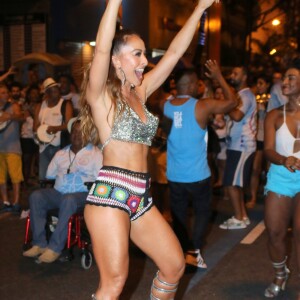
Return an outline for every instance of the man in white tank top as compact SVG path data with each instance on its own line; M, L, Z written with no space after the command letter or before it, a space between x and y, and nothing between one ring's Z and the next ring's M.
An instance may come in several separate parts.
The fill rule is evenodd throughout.
M62 116L62 107L64 100L62 99L58 83L51 78L47 78L43 83L43 91L45 94L42 103L37 106L34 117L34 133L38 131L39 135L37 140L39 141L39 180L45 179L47 168L55 153L60 149L61 141L61 132L67 129L67 123L73 116L73 107L71 102L67 101L65 105L64 114ZM43 127L45 130L41 130Z

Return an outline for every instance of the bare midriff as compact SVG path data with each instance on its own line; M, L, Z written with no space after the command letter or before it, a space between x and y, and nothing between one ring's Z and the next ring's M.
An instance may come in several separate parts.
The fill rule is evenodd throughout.
M109 144L104 148L103 153L103 166L112 166L122 168L133 171L138 172L146 173L148 170L147 164L148 148L150 148L146 145L135 143L127 142L123 142L115 140L111 140Z

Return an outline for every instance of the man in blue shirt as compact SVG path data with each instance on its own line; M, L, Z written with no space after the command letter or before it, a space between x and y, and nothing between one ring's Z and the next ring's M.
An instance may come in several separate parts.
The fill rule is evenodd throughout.
M41 263L51 263L57 259L64 248L67 238L67 226L69 218L79 209L83 209L88 192L87 188L83 183L88 182L95 181L102 163L102 153L98 148L90 144L83 147L82 137L80 127L80 120L70 119L68 126L71 130L71 145L67 146L63 149L58 151L50 163L47 170L47 179L55 179L55 183L54 188L41 189L33 192L29 197L31 226L33 238L32 243L34 246L22 254L27 257L35 257L39 256L36 262ZM47 216L47 211L53 209L59 209L58 222L55 230L51 236L48 244L46 237L45 227ZM73 121L74 123L70 126Z
M187 252L186 259L186 263L201 268L207 268L200 252L203 243L203 239L210 216L211 188L210 171L207 160L207 125L212 114L226 113L233 109L237 104L236 98L227 84L222 75L216 63L210 60L206 64L208 71L207 76L218 81L224 92L225 100L219 100L207 98L199 100L194 98L198 93L198 78L195 70L189 69L181 70L175 74L175 79L177 91L177 96L168 100L164 105L164 113L166 117L172 120L172 127L167 140L167 177L169 182L170 192L170 199L174 230L179 239L184 251ZM189 243L186 220L187 219L188 199L189 194L191 196L195 215L192 244Z

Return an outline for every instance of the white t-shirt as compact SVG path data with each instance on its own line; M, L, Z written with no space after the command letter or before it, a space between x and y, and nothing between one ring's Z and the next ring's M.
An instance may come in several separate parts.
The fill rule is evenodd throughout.
M39 114L39 120L41 125L45 124L51 126L58 126L62 124L63 117L61 113L61 107L64 100L61 98L55 107L48 107L47 102L48 101L43 101L41 107ZM56 132L54 137L50 144L54 146L59 146L61 141L61 131L57 131L59 132ZM40 153L44 151L45 149L49 144L47 145L40 144L39 149Z
M228 149L233 150L245 152L254 152L256 149L256 137L257 127L256 116L257 112L256 103L256 98L252 92L249 88L245 88L237 92L241 99L241 104L239 110L244 113L243 119L237 122L230 120L229 129L229 134L227 137L227 145Z

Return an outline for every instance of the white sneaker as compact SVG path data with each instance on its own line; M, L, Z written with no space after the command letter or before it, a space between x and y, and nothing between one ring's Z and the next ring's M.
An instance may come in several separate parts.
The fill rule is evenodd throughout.
M49 224L49 228L52 233L55 231L58 221L58 218L54 216L51 216L51 223Z
M199 268L206 269L207 267L206 263L204 261L203 257L201 256L200 249L197 249L193 250L187 251L186 258L185 256L186 264L187 264L195 266Z
M244 222L247 226L251 224L251 222L249 218L247 217L243 217L243 220Z
M29 208L28 210L22 210L20 217L20 219L24 219L28 217L30 213L30 212Z
M242 221L237 219L233 216L227 220L219 226L222 229L229 229L227 230L236 229L243 229L247 227L247 226L243 220Z

